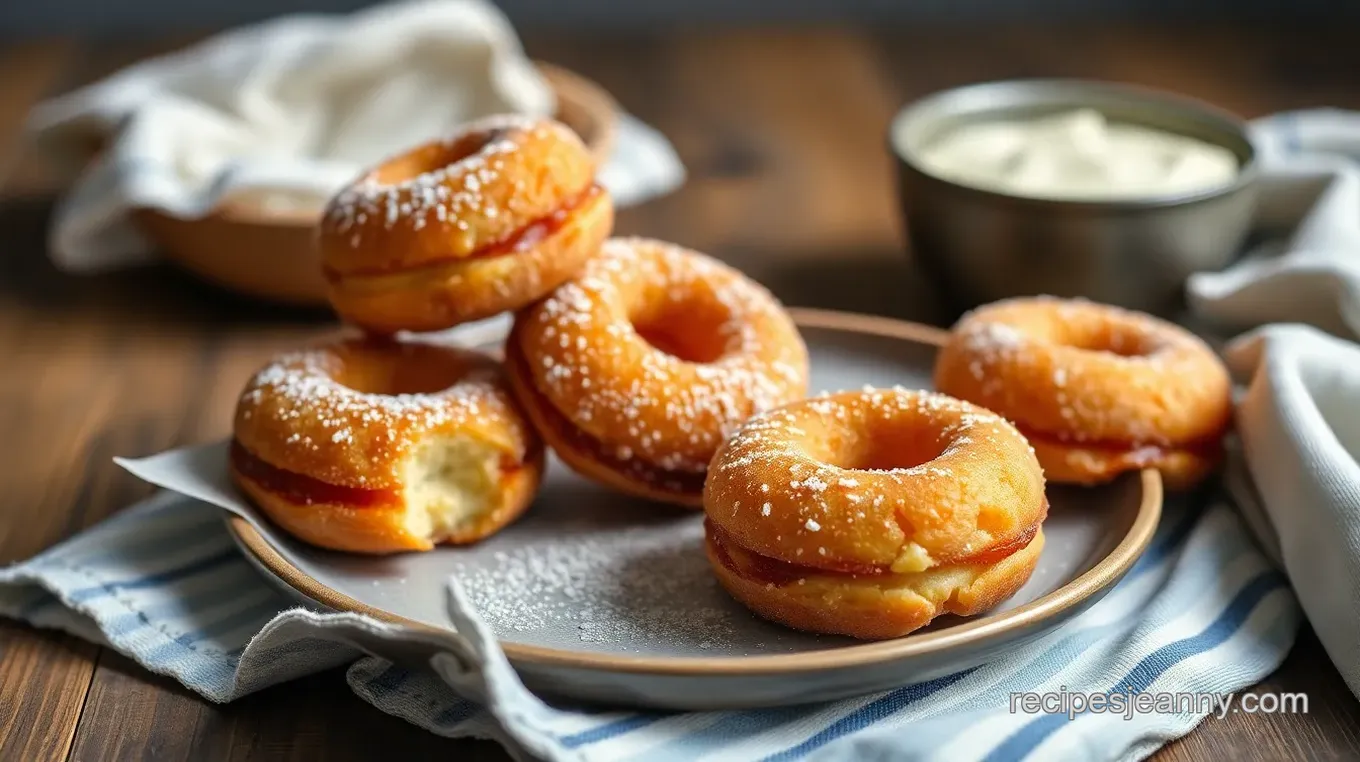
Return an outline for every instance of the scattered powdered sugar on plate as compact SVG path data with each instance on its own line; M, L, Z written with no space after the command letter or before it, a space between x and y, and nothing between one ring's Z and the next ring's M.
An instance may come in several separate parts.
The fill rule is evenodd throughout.
M611 644L688 642L702 649L730 640L735 633L732 609L687 603L714 597L695 594L710 587L720 593L704 553L702 523L694 522L614 529L554 537L545 537L496 553L474 565L464 565L453 570L469 602L494 631L502 635L575 627L581 643Z

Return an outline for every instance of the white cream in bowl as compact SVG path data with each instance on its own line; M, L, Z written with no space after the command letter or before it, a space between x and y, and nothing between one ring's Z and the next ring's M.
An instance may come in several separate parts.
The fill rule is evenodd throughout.
M954 127L928 143L916 154L917 161L928 172L957 183L1019 196L1076 201L1111 201L1187 195L1226 186L1234 180L1241 168L1237 156L1225 147L1165 130L1110 120L1098 110L1083 108L1034 119L986 121Z

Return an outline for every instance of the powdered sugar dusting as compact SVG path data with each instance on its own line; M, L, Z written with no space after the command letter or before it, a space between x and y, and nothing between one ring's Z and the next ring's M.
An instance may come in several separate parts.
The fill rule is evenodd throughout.
M358 341L283 354L255 373L238 401L237 418L258 425L270 420L282 425L287 434L278 444L307 466L307 474L333 483L375 487L394 487L393 461L399 459L428 432L458 428L464 423L508 414L508 393L498 379L491 364L468 367L464 376L449 379L449 387L437 392L388 394L360 391L345 385L335 377L343 373L346 355L381 355L385 362L428 362L449 349L414 342L399 349L386 346L381 348ZM373 468L381 483L368 483L361 471ZM377 474L385 462L389 466L387 474Z
M427 170L393 182L381 180L381 170L375 170L341 191L327 206L324 226L348 241L353 248L362 245L369 222L377 222L383 231L401 228L419 230L427 226L451 227L460 230L468 230L467 217L473 215L493 220L511 211L505 204L514 204L524 186L524 177L506 177L506 157L520 149L514 131L525 131L537 137L567 130L556 122L534 119L523 115L506 114L492 116L469 124L447 140L417 148L410 156L424 152L430 157L432 166ZM456 157L441 155L460 141L483 135L487 140L469 155ZM493 186L504 186L509 181L513 188L493 191Z
M911 480L957 479L952 465L956 458L968 458L971 445L996 439L1024 442L1018 433L997 414L944 395L895 387L823 395L758 415L741 427L714 464L709 487L733 503L733 513L747 512L751 521L779 521L796 536L809 537L838 522L852 523L866 519L866 509L895 528L894 511L901 502L901 488ZM842 432L836 436L854 439L860 432L883 424L920 427L923 436L939 436L945 443L939 455L921 464L884 468L858 468L821 461L817 443L806 442L805 429ZM752 513L740 508L749 494L759 510ZM769 475L785 474L782 484L770 489ZM815 551L814 547L802 552L794 546L792 555Z
M1001 355L1012 353L1020 349L1026 342L1024 335L1017 329L1004 323L988 321L970 323L963 332L962 340L968 347L982 354Z
M714 606L676 606L676 601L723 600L702 549L702 524L689 520L681 526L670 524L604 530L543 538L495 553L493 563L461 566L454 573L472 606L499 633L526 633L557 630L573 625L581 642L603 644L651 643L660 648L677 641L696 643L700 649L729 641L736 632L733 609Z
M702 472L718 446L749 416L800 397L805 384L806 354L799 337L770 293L719 262L672 245L638 239L612 239L578 279L564 285L542 302L527 321L526 353L540 357L532 366L540 392L567 418L624 459L638 459L666 470ZM658 302L644 308L659 311L696 308L724 315L716 329L721 352L717 360L693 363L654 348L634 327L631 317L642 306L634 303L639 293L651 293Z
M1187 419L1199 418L1204 408L1224 408L1228 395L1228 376L1208 345L1184 328L1145 314L1079 299L1061 299L1046 296L1009 299L979 307L956 324L949 354L957 363L942 387L1008 415L1030 432L1065 442L1122 441L1169 444L1164 428L1198 431L1206 426Z

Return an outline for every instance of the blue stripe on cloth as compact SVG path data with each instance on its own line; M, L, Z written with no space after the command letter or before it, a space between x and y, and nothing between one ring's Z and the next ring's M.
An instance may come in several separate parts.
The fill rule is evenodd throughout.
M91 538L78 537L79 543L55 551L56 556L78 555L80 565L93 567L108 564L123 564L127 562L150 558L165 552L167 548L181 548L193 541L204 539L207 530L228 540L222 527L220 511L209 511L186 514L161 511L135 518L135 525L120 533L106 532L110 537L91 548L84 541Z
M383 671L369 680L366 685L376 694L380 696L389 694L397 690L405 683L409 676L406 669L390 663Z
M159 573L129 580L109 582L94 586L75 590L69 594L70 600L78 603L122 591L152 588L219 567L224 564L232 562L242 562L242 555L233 545L224 551Z
M1266 595L1284 585L1284 578L1276 570L1269 570L1256 576L1238 592L1217 619L1197 635L1165 645L1140 660L1107 694L1140 692L1146 689L1164 672L1189 657L1211 650L1225 641L1239 629L1248 616ZM986 756L985 762L1008 762L1024 758L1053 733L1069 721L1066 714L1047 714L1032 721L1012 734Z
M460 724L472 718L481 710L481 706L469 701L460 699L443 709L434 716L434 722L439 726L446 728Z
M173 639L166 639L159 644L134 654L141 663L156 666L158 671L171 670L172 674L180 672L180 668L188 663L191 668L181 679L199 685L210 682L214 687L229 684L234 677L239 660L226 653L210 649L202 649L179 642Z
M137 611L108 619L102 625L106 633L112 636L126 635L143 625L148 619L179 622L200 619L204 611L217 607L228 600L260 591L258 583L250 584L251 580L243 579L240 583L229 587L215 588L191 597L172 597L167 600L142 606ZM267 601L276 605L285 599L273 594ZM176 589L176 596L182 592ZM194 625L197 630L202 625Z
M710 751L720 749L728 744L782 725L792 724L820 711L825 711L825 705L803 705L791 707L777 707L754 711L737 711L724 713L718 720L689 734L673 739L660 748L648 751L648 762L661 762L665 760L677 760L682 762L701 756Z
M903 707L924 699L966 677L975 670L970 669L925 682L903 687L886 694L833 723L821 731L797 745L766 757L764 762L773 762L796 759L840 737L864 728L885 717L900 711Z
M367 679L364 683L365 688L376 698L383 698L395 692L408 693L413 696L423 692L418 688L406 689L407 684L417 677L406 668L398 665L389 663L381 672ZM434 726L450 730L477 715L483 708L479 705L459 697L452 697L453 701L429 718Z
M216 620L200 624L196 632L180 636L194 643L215 638L247 624L255 623L257 630L281 611L289 607L287 603L282 603L278 598L269 598L227 615Z
M628 733L634 730L648 726L671 715L657 713L636 713L594 728L560 738L559 742L568 749L574 749Z

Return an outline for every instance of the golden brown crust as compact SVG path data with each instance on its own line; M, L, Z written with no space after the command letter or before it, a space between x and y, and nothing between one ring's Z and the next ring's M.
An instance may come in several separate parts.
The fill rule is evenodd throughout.
M344 320L374 332L393 333L400 330L432 331L498 314L534 302L579 272L613 230L613 204L607 192L600 189L573 210L559 227L523 250L500 255L457 260L381 274L332 275L327 284L331 304Z
M544 441L568 467L589 479L617 491L653 501L673 504L696 509L702 507L702 475L668 472L636 460L625 461L612 456L608 450L597 443L592 442L560 415L534 387L513 334L506 347L506 365L511 386L528 418Z
M1023 435L998 415L948 396L900 388L839 393L797 402L752 418L717 453L708 472L704 500L706 516L745 549L781 561L833 570L873 568L929 568L1025 539L1047 514L1043 473Z
M622 463L669 474L702 474L713 454L733 428L754 413L803 396L807 387L807 351L792 320L770 293L736 271L705 256L666 243L642 239L612 239L578 276L517 316L508 354L522 359L517 378L523 405L538 412L540 426L548 409L567 422L595 447L579 448L559 435L550 443L585 476L673 502L694 504L694 494L658 496L655 484L641 486L631 473L618 474Z
M473 122L448 139L429 143L387 160L338 193L328 204L318 228L317 243L323 265L328 272L342 275L394 271L471 257L512 237L518 231L550 215L587 190L593 182L595 164L588 150L571 129L553 120L503 115Z
M1153 317L1087 301L1040 297L1005 300L976 309L959 321L937 359L934 385L941 391L987 407L1012 420L1027 433L1073 445L1093 467L1072 468L1068 458L1053 460L1054 446L1044 447L1040 457L1052 481L1083 481L1141 467L1139 457L1094 456L1091 451L1128 455L1152 446L1166 451L1213 452L1231 422L1231 383L1225 367L1208 346L1184 329ZM1204 469L1205 458L1186 467L1187 457L1169 459L1167 476L1189 476Z
M1045 544L1041 530L1025 547L994 563L948 566L922 572L865 577L831 573L819 573L814 570L796 579L773 581L752 573L747 552L738 547L720 547L712 531L706 534L706 551L719 582L732 596L764 618L804 631L844 635L864 639L886 639L904 636L928 624L935 618L946 613L967 616L985 612L1016 593L1030 577Z
M1196 449L1183 449L1146 446L1130 449L1112 449L1059 442L1047 438L1031 437L1030 441L1049 481L1066 484L1095 485L1107 483L1125 472L1153 468L1161 473L1164 486L1171 491L1189 489L1211 475L1222 460L1222 446Z
M231 473L234 481L272 520L297 537L324 547L362 553L428 550L436 542L466 543L481 539L516 519L533 500L544 471L544 447L515 403L500 366L493 358L469 350L417 341L353 340L284 355L255 374L237 405ZM412 511L426 510L407 501L408 462L430 443L471 442L494 461L489 492L476 495L479 512L451 526L412 522Z
M424 341L350 340L280 355L254 375L239 398L233 430L236 438L248 451L270 465L335 485L360 489L400 489L403 467L414 447L430 437L457 435L472 436L503 452L512 463L522 460L539 437L524 421L498 360L475 351Z

